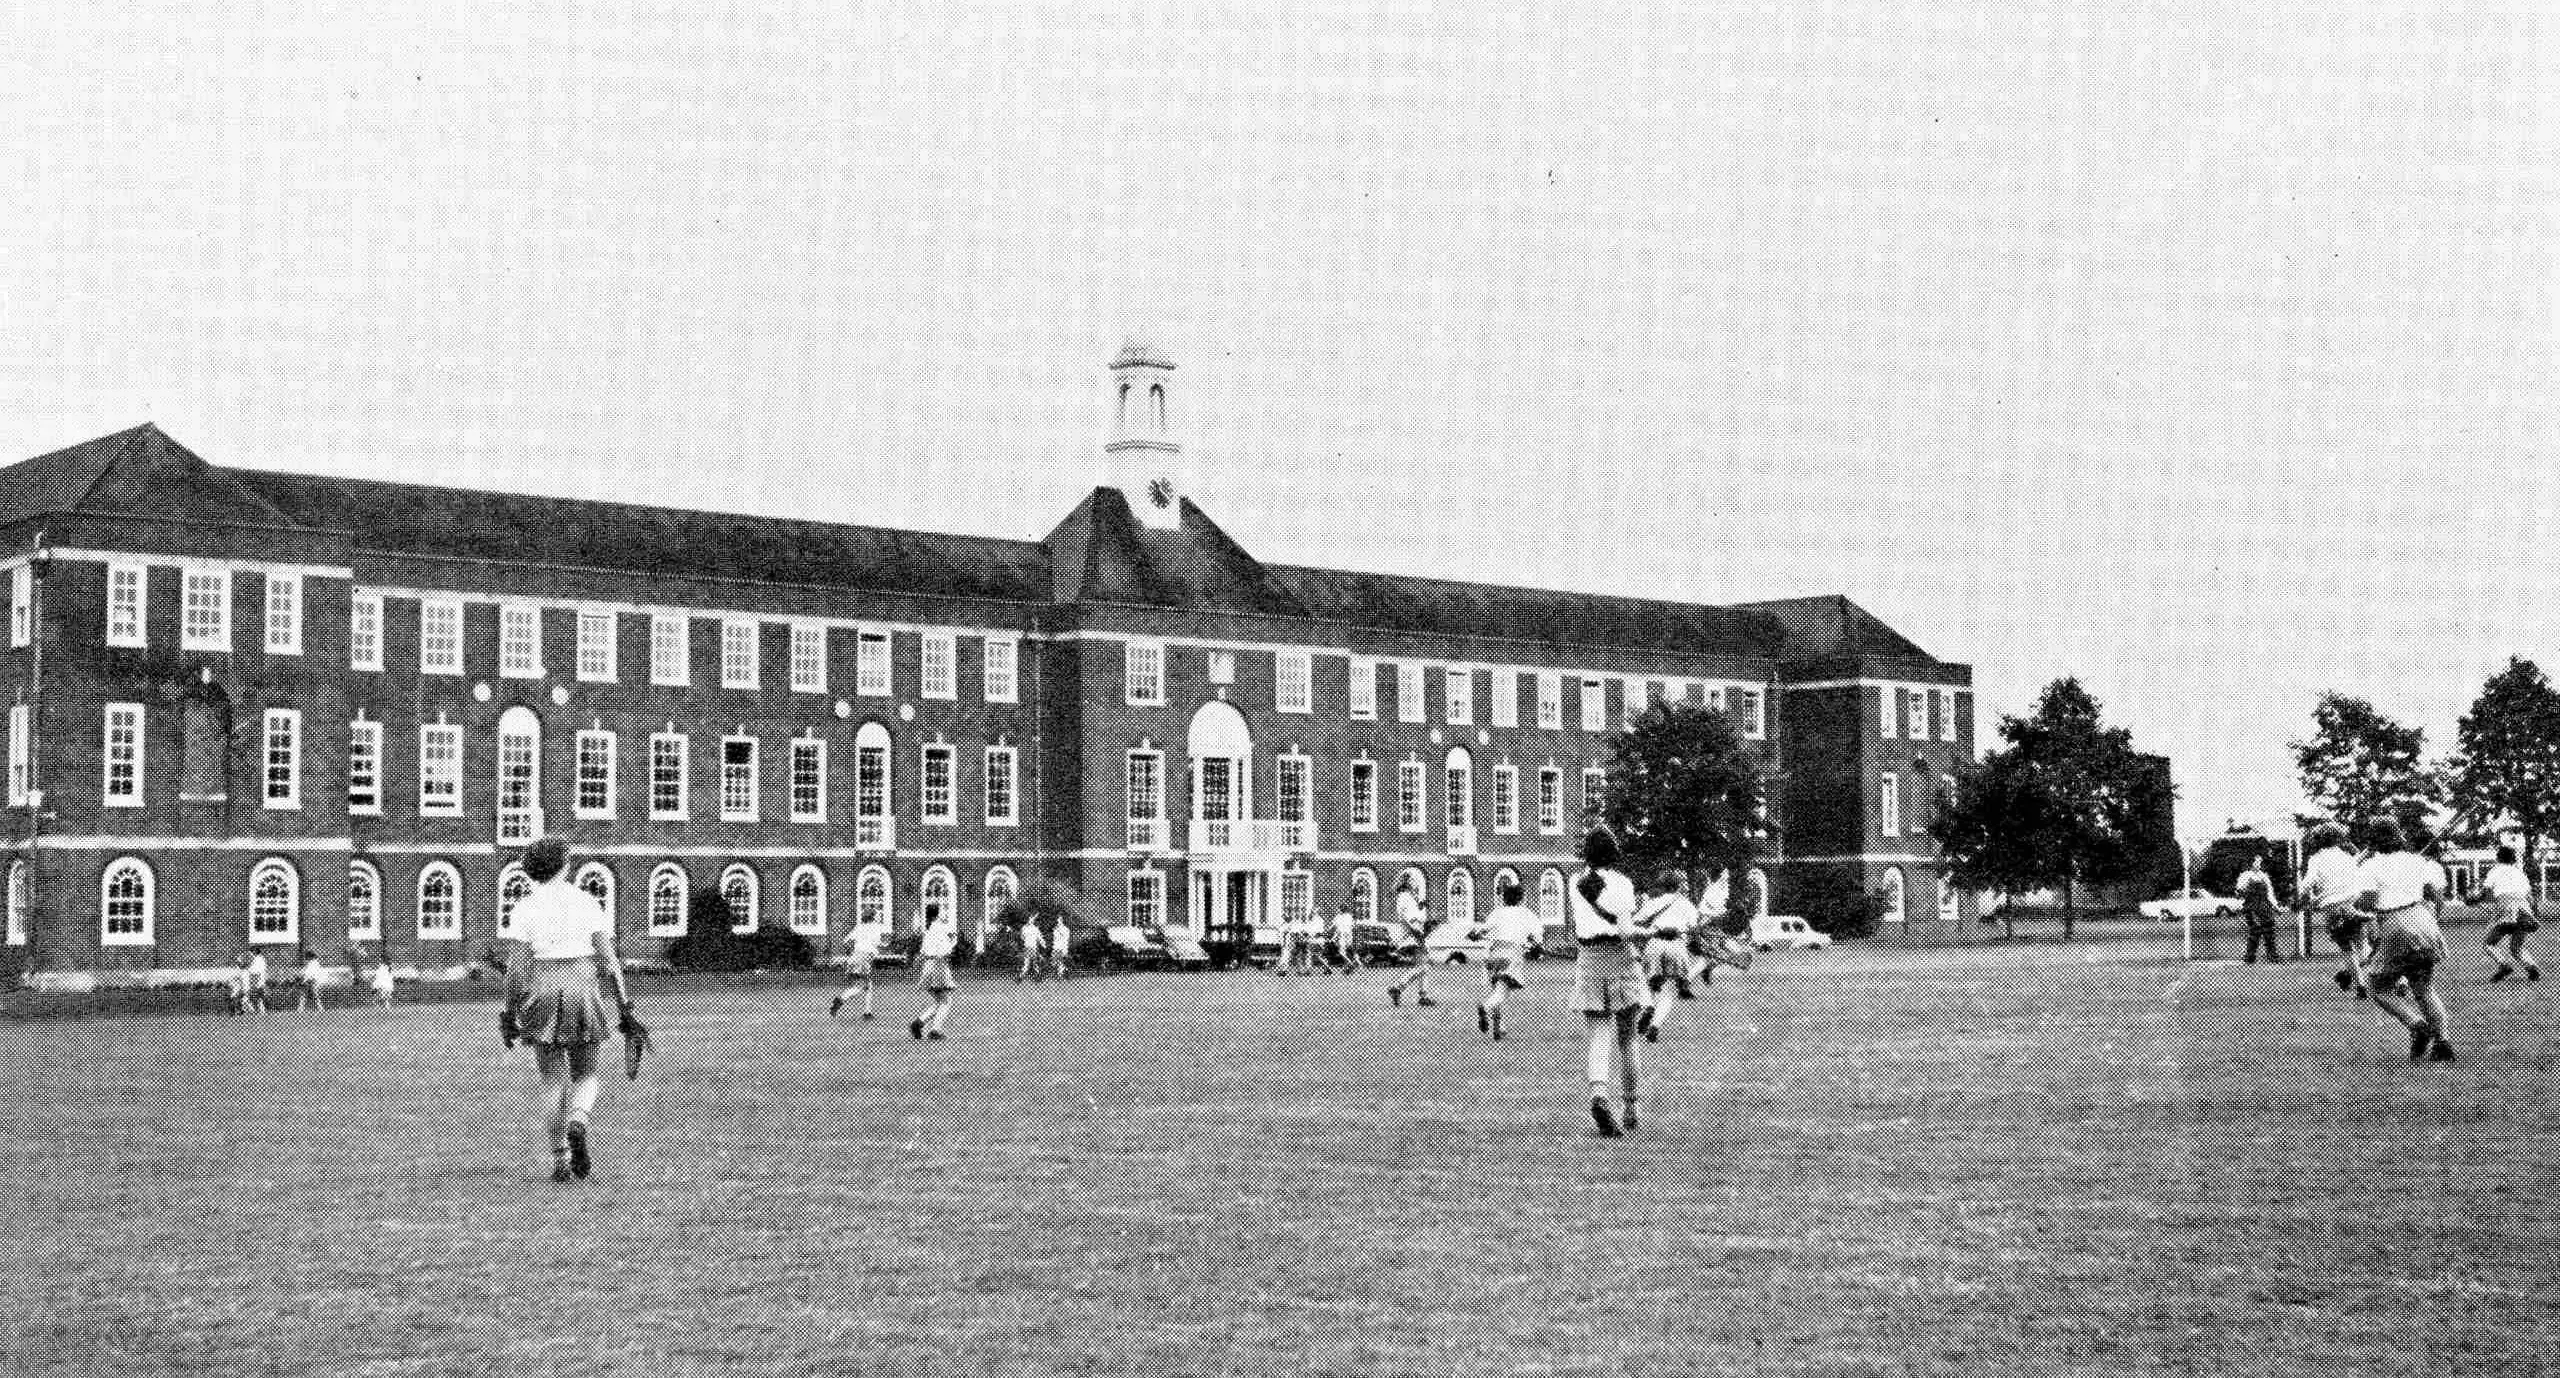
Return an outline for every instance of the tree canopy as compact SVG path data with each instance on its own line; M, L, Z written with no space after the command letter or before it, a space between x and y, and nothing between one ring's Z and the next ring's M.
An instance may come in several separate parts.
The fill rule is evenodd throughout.
M2521 831L2529 857L2560 823L2560 694L2534 662L2513 656L2505 667L2488 678L2468 712L2458 721L2456 750L2443 775L2449 804L2474 830L2491 831L2502 821Z
M2364 699L2324 691L2314 708L2312 736L2287 744L2294 755L2304 795L2320 810L2359 836L2376 820L2423 814L2443 792L2437 775L2423 764L2424 729L2399 724Z
M1631 874L1643 875L1666 869L1684 872L1697 885L1716 875L1743 876L1759 854L1770 828L1764 811L1770 781L1761 752L1720 709L1682 702L1654 702L1613 739L1606 790L1599 818L1616 836Z

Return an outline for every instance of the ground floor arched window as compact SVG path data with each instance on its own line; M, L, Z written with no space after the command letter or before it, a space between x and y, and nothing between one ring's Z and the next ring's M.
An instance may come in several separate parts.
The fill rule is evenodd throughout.
M794 932L809 936L823 937L826 933L826 886L824 872L814 864L804 864L793 871L789 884L789 923Z
M648 931L651 937L681 937L686 933L689 880L686 870L680 865L671 862L662 864L653 870L648 883Z
M108 946L147 945L154 941L155 911L155 877L149 865L137 857L118 858L107 867L101 878L101 941ZM13 863L10 879L13 905L23 884L25 862Z
M759 881L753 869L741 863L732 865L722 872L718 893L730 912L734 933L753 932L758 925Z
M463 888L459 871L448 862L435 861L422 868L418 881L416 915L417 937L423 940L460 939Z
M378 940L381 935L381 879L379 871L371 862L353 859L349 864L347 910L347 935L350 940Z
M299 876L292 864L278 857L260 861L252 871L249 887L248 931L251 944L289 944L299 941Z
M1891 868L1884 873L1879 892L1882 899L1882 907L1879 919L1881 923L1898 924L1906 922L1906 887L1904 873L1900 868Z

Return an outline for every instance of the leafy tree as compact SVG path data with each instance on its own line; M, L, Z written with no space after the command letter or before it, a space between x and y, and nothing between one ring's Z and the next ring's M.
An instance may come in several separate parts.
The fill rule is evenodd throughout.
M2488 679L2468 712L2457 723L2457 749L2444 774L2448 796L2458 816L2486 830L2500 820L2510 822L2523 833L2525 859L2529 867L2538 842L2560 827L2560 693L2533 662L2517 657Z
M2333 692L2323 692L2314 709L2314 731L2308 739L2290 742L2304 795L2358 837L2375 821L2424 813L2428 804L2441 797L2441 781L2421 763L2424 729L2402 725L2377 710L2369 701Z
M1630 873L1641 877L1664 869L1680 871L1699 886L1718 875L1747 875L1770 830L1764 807L1771 781L1762 755L1722 710L1684 702L1653 702L1613 739L1606 791L1598 819L1616 835Z
M2072 677L2047 685L2030 717L2004 716L1998 730L2006 746L1958 772L1953 792L1942 792L1928 828L1958 886L2009 892L2054 888L2064 893L2065 937L2075 933L2078 887L2133 879L2151 863L2161 843L2159 822L2171 805L2167 781L2154 762L2133 751L2128 730L2103 724L2100 704Z

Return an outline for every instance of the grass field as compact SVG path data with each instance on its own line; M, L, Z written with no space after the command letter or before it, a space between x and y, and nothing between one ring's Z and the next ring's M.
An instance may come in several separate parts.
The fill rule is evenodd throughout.
M1776 955L1685 1005L1651 1062L1645 1127L1619 1142L1592 1138L1578 1089L1579 1021L1558 1009L1570 972L1545 963L1500 1046L1475 1035L1464 976L1439 1009L1388 1008L1377 977L1149 976L964 988L949 1042L910 1042L911 989L887 988L879 1022L827 1021L816 989L721 989L653 1000L664 1058L605 1092L596 1181L549 1185L523 1055L501 1053L486 1003L239 1020L194 1016L0 1025L0 1171L11 1197L0 1245L0 1367L14 1373L1709 1373L2540 1372L2560 1354L2560 1211L2552 1192L2559 983L2483 985L2475 948L2456 977L2458 1065L2411 1067L2392 1028L2327 985L2324 966L2181 966L2159 943Z

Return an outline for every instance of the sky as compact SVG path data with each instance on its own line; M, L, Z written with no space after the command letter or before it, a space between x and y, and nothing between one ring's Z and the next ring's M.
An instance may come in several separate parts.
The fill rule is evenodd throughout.
M2364 696L2444 747L2481 681L2514 654L2560 669L2554 227L2560 23L2535 2L1826 0L1698 5L639 3L429 6L20 2L0 22L0 458L17 459L150 420L213 462L1035 538L1102 480L1107 363L1132 334L1172 356L1189 491L1246 548L1271 560L1718 602L1842 592L1975 677L1983 738L2057 676L2077 675L2143 748L2171 756L2188 834L2301 806L2288 751L2323 689Z

